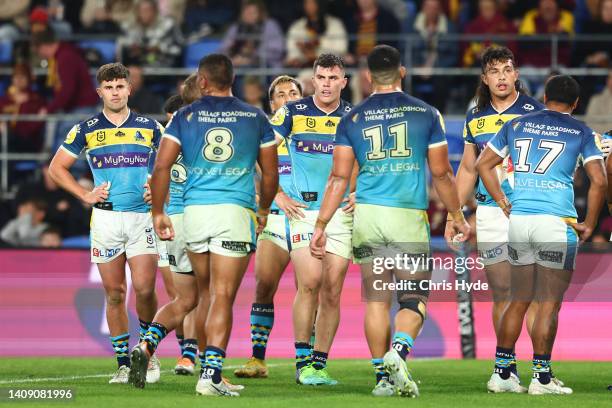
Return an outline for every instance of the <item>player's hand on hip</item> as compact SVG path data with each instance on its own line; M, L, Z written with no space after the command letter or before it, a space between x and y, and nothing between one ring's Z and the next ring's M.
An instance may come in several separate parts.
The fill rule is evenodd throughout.
M95 187L92 191L87 193L83 196L83 200L86 204L93 205L97 203L103 202L107 199L109 195L108 186L108 182L105 182Z
M258 216L256 217L258 226L257 224L256 234L259 235L265 228L267 224L267 218L269 217L265 216L265 217Z
M584 223L570 223L571 227L573 227L578 233L580 241L580 243L584 242L590 238L593 232L594 228Z
M306 205L290 198L285 192L280 191L276 195L274 200L278 207L286 214L289 219L295 219L304 218L305 216L301 209L302 208L307 208Z
M323 259L326 251L326 235L324 231L320 228L315 228L313 235L310 242L310 251L312 256L318 259Z
M157 235L160 239L164 241L173 240L175 233L173 227L172 222L168 215L164 213L158 214L153 216L153 223L155 231Z
M144 187L144 191L143 196L144 201L147 205L151 205L152 203L152 196L150 187L149 183L145 183L143 187Z
M347 214L350 214L354 212L355 206L355 192L353 192L343 199L343 204L344 202L348 203L346 205L342 207L342 211Z

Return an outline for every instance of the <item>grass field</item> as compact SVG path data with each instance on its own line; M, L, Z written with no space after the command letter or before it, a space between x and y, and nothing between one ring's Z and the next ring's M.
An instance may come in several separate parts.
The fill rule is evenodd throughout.
M485 384L491 371L491 361L457 360L416 360L409 363L414 377L420 381L421 397L417 399L393 398L374 398L369 394L373 386L373 373L368 360L336 360L329 363L330 373L341 382L335 387L315 387L297 386L293 380L294 373L293 360L270 359L270 375L269 379L237 380L231 373L243 360L230 359L225 362L226 374L232 381L247 386L239 398L215 398L195 396L196 377L178 377L171 372L175 359L162 359L162 378L160 383L148 385L144 390L135 389L130 385L109 385L107 381L113 368L113 360L108 358L2 358L0 362L0 389L29 389L73 388L75 394L74 401L54 402L20 402L15 406L120 407L167 407L171 408L192 407L196 404L212 407L352 407L372 406L381 407L405 407L409 405L421 407L438 407L445 406L518 407L529 406L562 408L569 407L612 406L612 392L606 390L607 385L612 382L612 363L582 362L563 362L555 364L555 373L575 390L571 396L494 395L486 393ZM527 382L530 371L530 362L519 362L519 370ZM3 400L0 405L14 405Z

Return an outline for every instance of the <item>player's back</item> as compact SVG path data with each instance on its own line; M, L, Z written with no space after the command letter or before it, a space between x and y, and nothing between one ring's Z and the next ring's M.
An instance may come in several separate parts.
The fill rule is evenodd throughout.
M360 168L357 180L356 199L358 203L417 209L426 209L428 205L426 171L428 149L446 143L443 120L438 111L424 102L399 91L394 93L373 94L350 112L340 123L335 144L352 146Z
M263 112L231 96L225 97L206 96L192 104L181 109L173 116L164 136L168 136L181 144L183 163L187 172L187 178L184 190L184 206L199 204L235 204L250 208L255 207L254 166L261 146L275 144L273 133Z
M568 114L547 110L543 110L513 120L506 124L491 143L492 147L501 155L506 144L514 165L514 194L512 200L512 214L546 214L564 217L577 217L574 205L573 178L579 157L582 156L585 163L591 160L601 158L601 152L595 143L595 135L592 130Z

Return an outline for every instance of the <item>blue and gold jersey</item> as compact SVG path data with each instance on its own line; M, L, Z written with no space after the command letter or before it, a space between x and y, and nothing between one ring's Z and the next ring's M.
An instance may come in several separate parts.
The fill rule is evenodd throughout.
M317 107L312 96L291 102L279 109L270 121L276 134L286 140L291 166L291 183L287 189L283 188L288 196L307 205L307 210L318 210L321 204L325 188L333 163L333 150L336 128L342 116L346 114L351 108L350 104L342 100L337 109L328 114Z
M512 200L512 214L545 214L573 218L577 217L574 202L573 177L580 156L585 164L592 160L603 159L602 152L596 144L596 133L591 129L568 114L548 110L544 110L514 119L507 123L489 143L490 148L503 158L509 153L514 163L514 192Z
M468 112L464 126L463 136L466 144L476 144L478 155L506 122L519 116L533 112L542 110L544 107L540 102L526 95L519 93L514 103L503 112L496 111L490 103L484 109L473 108ZM512 177L513 169L512 162L509 158L505 158L503 163L498 169L498 174L502 188L507 197L511 200L512 192ZM483 184L479 179L475 195L479 205L495 206L497 205L488 193Z
M111 203L114 211L148 212L150 207L143 200L144 185L147 180L148 172L153 152L157 147L164 128L156 121L130 111L125 121L120 126L116 126L106 118L103 112L74 126L68 134L61 148L72 156L77 157L84 148L92 172L96 186L106 182L110 184L109 196L107 202Z
M399 91L390 93L373 94L356 107L341 120L338 127L335 144L351 147L359 164L359 172L357 177L356 198L357 203L416 209L428 209L427 178L427 156L429 148L447 144L442 116L437 110L418 99Z
M255 162L262 147L272 146L276 144L273 132L264 113L234 97L223 97L205 96L192 104L182 108L175 113L167 127L163 137L171 139L181 146L182 161L186 174L183 193L184 205L235 204L248 208L255 208L255 193L254 176Z
M291 188L292 178L292 168L286 140L283 137L277 147L278 161L279 185L282 190L286 192ZM278 207L274 201L270 209L277 210L282 214L283 213Z
M183 162L183 157L180 153L175 162L171 168L171 174L169 188L169 198L166 210L168 215L181 214L184 212L184 203L183 198L184 190L184 186L187 180L187 170Z

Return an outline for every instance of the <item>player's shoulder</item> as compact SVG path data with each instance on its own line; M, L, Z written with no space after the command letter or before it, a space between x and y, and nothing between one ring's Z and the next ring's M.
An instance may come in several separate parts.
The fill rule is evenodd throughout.
M525 114L529 113L543 110L544 106L541 102L534 98L524 93L520 93L515 106L519 109Z
M157 129L161 128L161 124L156 120L140 114L136 113L131 113L132 117L130 119L131 124L135 127L146 129Z
M316 108L313 97L309 96L296 100L287 102L287 103L284 107L287 114L291 115L295 115L306 114L310 111Z
M103 120L103 112L98 112L98 113L76 124L72 129L78 132L83 131L87 133L103 128L104 121Z
M345 99L340 99L340 104L338 110L342 115L345 115L353 109L353 107L352 103L349 102L344 100Z

